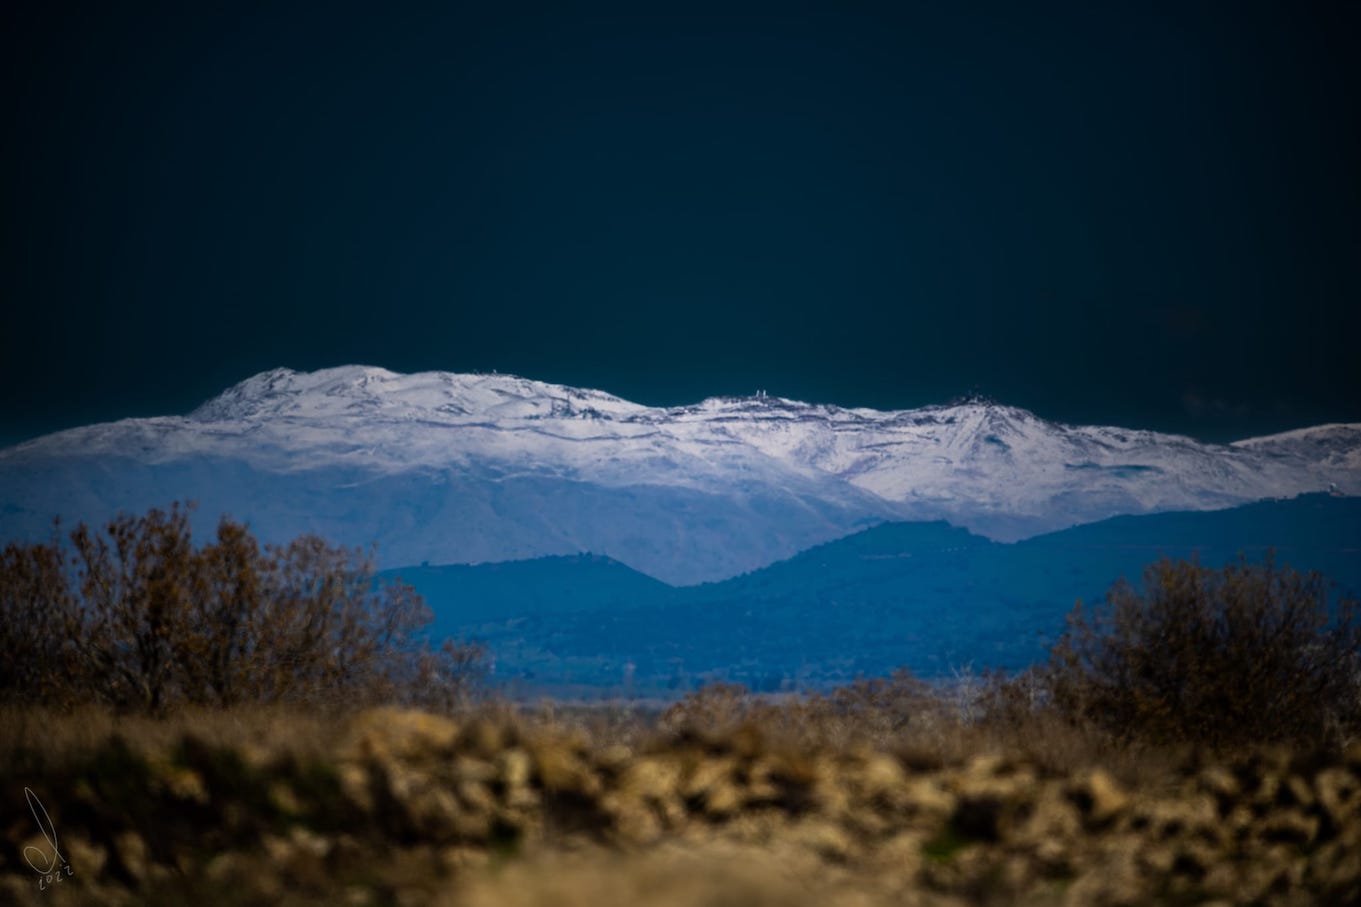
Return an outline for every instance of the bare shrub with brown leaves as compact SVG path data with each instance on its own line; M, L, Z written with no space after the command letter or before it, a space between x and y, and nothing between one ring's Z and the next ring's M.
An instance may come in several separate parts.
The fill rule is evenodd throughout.
M1331 608L1326 584L1318 574L1302 574L1269 560L1262 566L1241 562L1218 570L1165 559L1146 568L1142 592L1123 580L1113 586L1102 607L1088 610L1079 603L1070 616L1068 629L1053 649L1045 680L1054 706L1069 717L1102 728L1117 739L1206 745L1217 748L1266 743L1338 746L1361 733L1361 631L1357 602L1344 600Z
M66 574L65 556L58 541L22 546L10 542L0 553L0 654L0 697L7 699L21 698L36 703L49 703L66 699L78 665L68 634L68 624L76 615L76 606Z
M244 525L223 517L213 541L199 548L192 540L188 509L177 506L136 517L120 514L98 533L82 523L69 534L69 547L57 535L49 544L9 545L0 554L0 645L9 658L0 672L0 700L63 708L90 702L155 714L186 705L232 706L251 703L356 704L393 700L446 710L467 696L482 667L481 647L450 642L432 650L417 635L432 616L419 595L404 583L375 583L373 558L308 535L279 546L261 546Z

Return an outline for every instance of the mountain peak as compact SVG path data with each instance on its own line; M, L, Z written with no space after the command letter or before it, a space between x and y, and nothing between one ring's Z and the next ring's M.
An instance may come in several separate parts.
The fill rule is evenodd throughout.
M379 367L357 365L347 365L303 373L286 367L275 368L255 375L240 382L192 411L188 417L197 421L223 421L279 413L304 397L317 395L340 396L379 389L381 383L402 377L396 373Z
M434 371L405 374L374 366L349 365L306 372L277 368L251 376L188 414L192 421L219 422L280 417L326 419L344 416L373 415L406 419L423 417L445 422L452 417L485 416L489 418L606 417L629 415L645 408L600 391L578 389L500 373L459 373Z
M938 421L948 423L961 423L978 429L1002 426L1009 427L1025 425L1046 426L1052 429L1062 430L1061 426L1043 419L1027 409L1003 403L981 394L973 394L957 398L947 403L903 412L914 415L921 412L928 413Z
M968 405L988 407L1001 405L997 400L988 395L983 393L976 384L969 393L952 398L946 405L951 407Z
M282 416L328 418L336 415L404 411L412 415L422 411L447 415L533 418L560 417L628 418L632 417L665 418L667 413L704 417L788 418L792 416L836 419L847 418L893 421L903 416L954 419L969 413L986 418L1029 421L1037 418L1029 411L1001 403L976 389L949 402L910 410L882 411L811 403L774 395L762 388L743 396L713 396L694 404L662 408L633 403L603 391L553 384L495 371L462 373L435 371L404 374L376 366L352 364L306 372L283 367L267 370L239 382L190 412L187 418L200 422L250 420Z

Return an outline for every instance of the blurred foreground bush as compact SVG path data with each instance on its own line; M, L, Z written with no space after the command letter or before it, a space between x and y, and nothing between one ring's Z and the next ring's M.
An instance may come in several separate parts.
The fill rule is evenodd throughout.
M1147 567L1141 592L1122 579L1107 594L1103 608L1085 609L1080 602L1068 618L1068 628L1053 649L1044 678L1051 704L1069 717L1099 726L1119 739L1167 743L1189 743L1221 748L1260 743L1290 743L1307 746L1339 745L1361 733L1361 636L1357 602L1344 600L1331 608L1324 578L1273 564L1250 565L1244 560L1219 570L1167 559Z
M0 558L0 702L63 707L95 702L154 714L185 704L228 706L246 703L360 704L395 700L428 707L448 707L465 696L481 670L481 647L448 643L433 651L417 635L432 616L419 595L407 584L375 582L372 558L307 535L282 546L261 546L244 525L223 517L213 542L196 548L191 537L187 510L177 506L136 517L120 514L99 534L83 524L48 543L5 546Z

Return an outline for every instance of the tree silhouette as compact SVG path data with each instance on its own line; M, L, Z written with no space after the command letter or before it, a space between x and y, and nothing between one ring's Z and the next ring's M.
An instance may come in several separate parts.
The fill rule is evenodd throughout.
M1053 648L1046 678L1055 705L1070 716L1093 722L1121 738L1195 743L1218 747L1261 742L1338 743L1361 730L1361 634L1357 602L1345 600L1330 608L1327 584L1319 574L1301 574L1270 559L1262 566L1241 560L1220 570L1165 559L1146 568L1141 592L1122 579L1107 594L1104 606L1088 610L1080 602L1068 618L1068 629Z
M484 653L479 646L448 642L433 650L418 636L432 616L415 589L399 582L376 583L373 557L305 535L285 545L261 546L244 525L223 517L212 542L196 548L190 531L189 509L177 505L140 516L118 515L99 533L81 523L69 535L69 548L55 533L52 543L7 546L0 555L0 641L10 659L0 671L0 699L65 706L91 701L156 714L181 704L237 705L242 703L403 701L448 706L464 697L480 673Z

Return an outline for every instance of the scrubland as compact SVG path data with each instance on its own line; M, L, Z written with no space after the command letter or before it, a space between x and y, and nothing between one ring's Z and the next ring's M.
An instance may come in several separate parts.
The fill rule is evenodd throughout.
M721 688L703 692L658 715L623 706L521 709L489 703L448 716L395 708L324 712L253 707L137 719L83 711L53 718L13 709L1 716L0 897L22 904L415 904L532 905L1354 903L1361 899L1361 748L1244 747L1218 752L1184 746L1112 746L1104 736L1037 713L1030 722L963 720L955 705L901 682L880 687L877 700L852 703L825 696L770 702ZM27 805L25 787L37 796L48 822L42 826ZM48 882L33 866L53 868L71 875Z
M1075 608L1047 663L1015 677L989 676L951 687L927 684L905 671L827 691L764 698L731 686L708 686L669 706L506 703L480 684L481 648L472 644L418 645L423 606L403 587L375 588L369 562L314 539L261 550L239 525L224 522L213 545L191 545L182 512L115 521L101 539L78 527L70 554L59 542L0 551L0 760L0 903L39 905L467 904L476 907L649 904L676 907L756 905L1361 904L1361 630L1356 603L1331 598L1321 577L1247 563L1218 570L1164 561L1150 567L1140 588L1120 581L1096 608Z

